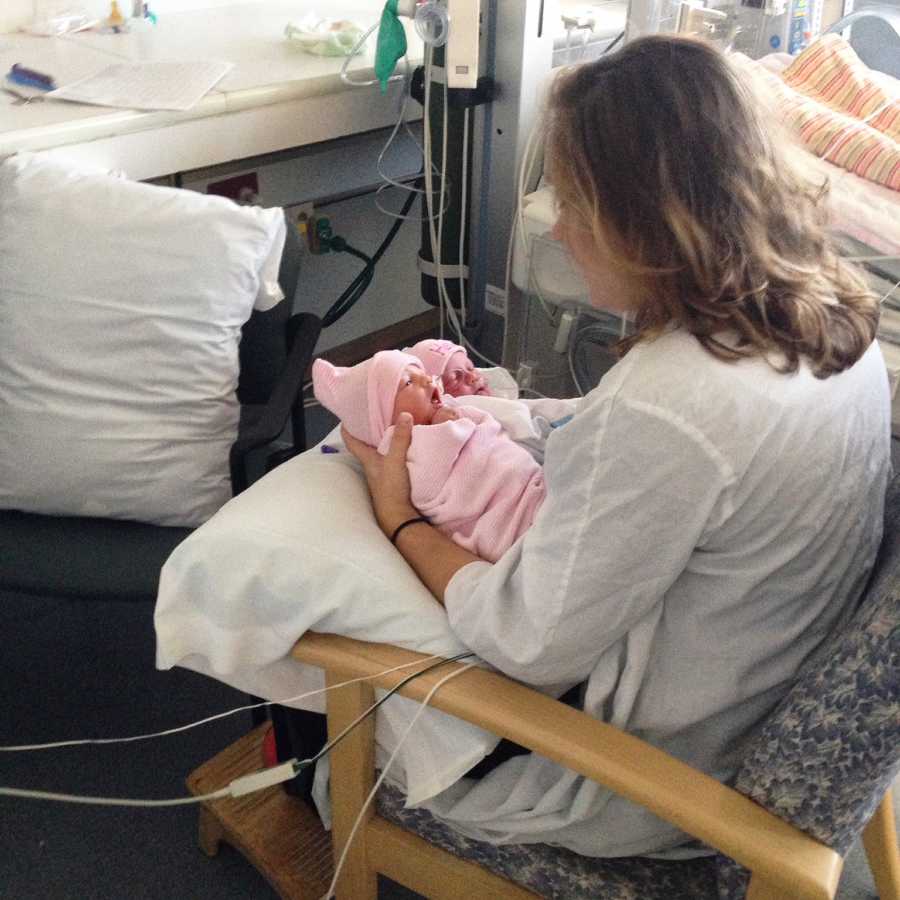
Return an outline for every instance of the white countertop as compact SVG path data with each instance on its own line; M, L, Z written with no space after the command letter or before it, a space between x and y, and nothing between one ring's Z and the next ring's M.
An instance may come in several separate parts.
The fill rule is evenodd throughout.
M266 0L222 8L174 14L161 18L156 27L143 23L124 34L83 33L59 38L42 38L21 34L0 34L0 74L17 62L52 75L60 85L85 77L121 60L148 61L180 61L221 58L236 65L194 108L184 112L143 112L48 100L17 106L11 96L0 93L0 158L21 150L41 150L123 136L197 120L212 119L273 105L333 97L325 107L321 102L309 111L320 119L342 103L342 95L363 93L368 99L363 105L380 111L376 118L359 120L359 131L389 123L395 104L390 96L382 98L377 87L363 89L346 86L339 77L343 59L309 55L284 37L285 24L298 21L315 6L305 1ZM338 0L328 5L332 18L347 18L366 29L377 21L382 4L364 0ZM350 72L357 79L371 78L376 34L371 35L364 53L351 61ZM421 59L421 44L407 22L411 63ZM330 135L319 120L313 136L318 141ZM259 135L260 152L281 147L267 145L264 135ZM203 159L209 165L219 160L212 148ZM303 108L295 104L288 108L294 115ZM346 121L336 133L349 133ZM355 97L350 105L358 108L361 97Z

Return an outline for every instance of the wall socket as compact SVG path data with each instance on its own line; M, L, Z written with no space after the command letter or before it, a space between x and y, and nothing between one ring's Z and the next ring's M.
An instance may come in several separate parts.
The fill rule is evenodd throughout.
M507 295L505 290L499 287L488 284L485 288L484 302L485 310L502 317L505 317L507 312Z

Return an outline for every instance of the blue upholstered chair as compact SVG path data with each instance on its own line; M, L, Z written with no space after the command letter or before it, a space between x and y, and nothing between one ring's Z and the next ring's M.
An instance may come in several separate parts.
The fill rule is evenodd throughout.
M192 529L113 519L47 515L0 509L0 590L44 596L59 596L80 600L155 601L160 569L172 551ZM277 278L287 299L268 311L254 311L242 329L237 396L241 406L238 436L231 448L229 462L234 495L247 488L254 468L269 467L306 448L302 386L322 325L313 314L291 312L298 283L302 246L290 222ZM263 464L251 454L278 439L289 423L292 445L271 454Z
M846 849L861 834L882 900L900 899L900 868L890 790L900 765L900 476L889 490L884 542L872 581L853 620L806 664L794 686L749 746L734 788L727 787L630 736L496 674L474 669L447 683L431 701L434 706L511 739L600 782L676 824L717 850L719 855L681 862L634 858L599 861L546 845L493 846L464 838L421 810L405 810L399 792L383 787L352 842L337 890L340 900L373 900L379 872L430 898L543 897L590 900L781 900L834 897ZM374 732L370 722L355 730L331 752L334 851L338 854L374 781ZM332 681L374 674L417 657L405 650L308 633L295 647L296 658L324 668ZM372 702L373 686L392 687L405 673L398 673L329 693L329 731L334 734ZM420 700L450 669L449 665L409 683L401 693Z

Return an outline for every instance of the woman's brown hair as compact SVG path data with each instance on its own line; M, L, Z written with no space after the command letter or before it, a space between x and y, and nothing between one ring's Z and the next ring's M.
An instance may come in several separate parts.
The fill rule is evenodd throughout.
M555 81L548 110L548 173L562 208L571 211L592 234L595 245L625 277L640 299L634 335L623 344L624 351L637 342L653 338L673 325L690 331L709 352L725 361L762 354L781 371L794 372L804 356L820 379L846 369L859 359L874 338L880 308L858 271L838 257L825 231L824 188L814 188L788 171L722 52L699 40L659 35L637 39L615 54L562 73Z

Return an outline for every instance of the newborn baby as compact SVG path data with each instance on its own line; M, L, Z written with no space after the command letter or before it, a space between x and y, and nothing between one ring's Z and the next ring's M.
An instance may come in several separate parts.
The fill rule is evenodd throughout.
M412 438L407 457L412 503L439 530L464 548L493 563L530 526L546 493L542 470L527 451L513 442L491 414L456 401L445 405L441 390L416 357L397 351L383 351L351 368L336 367L321 359L315 361L312 372L315 396L322 405L338 416L349 433L386 455L399 414L409 412L413 419Z
M474 365L463 347L446 339L426 339L403 351L412 355L419 359L425 371L429 375L440 377L445 392L453 397L468 396L490 396L491 392L482 374Z

